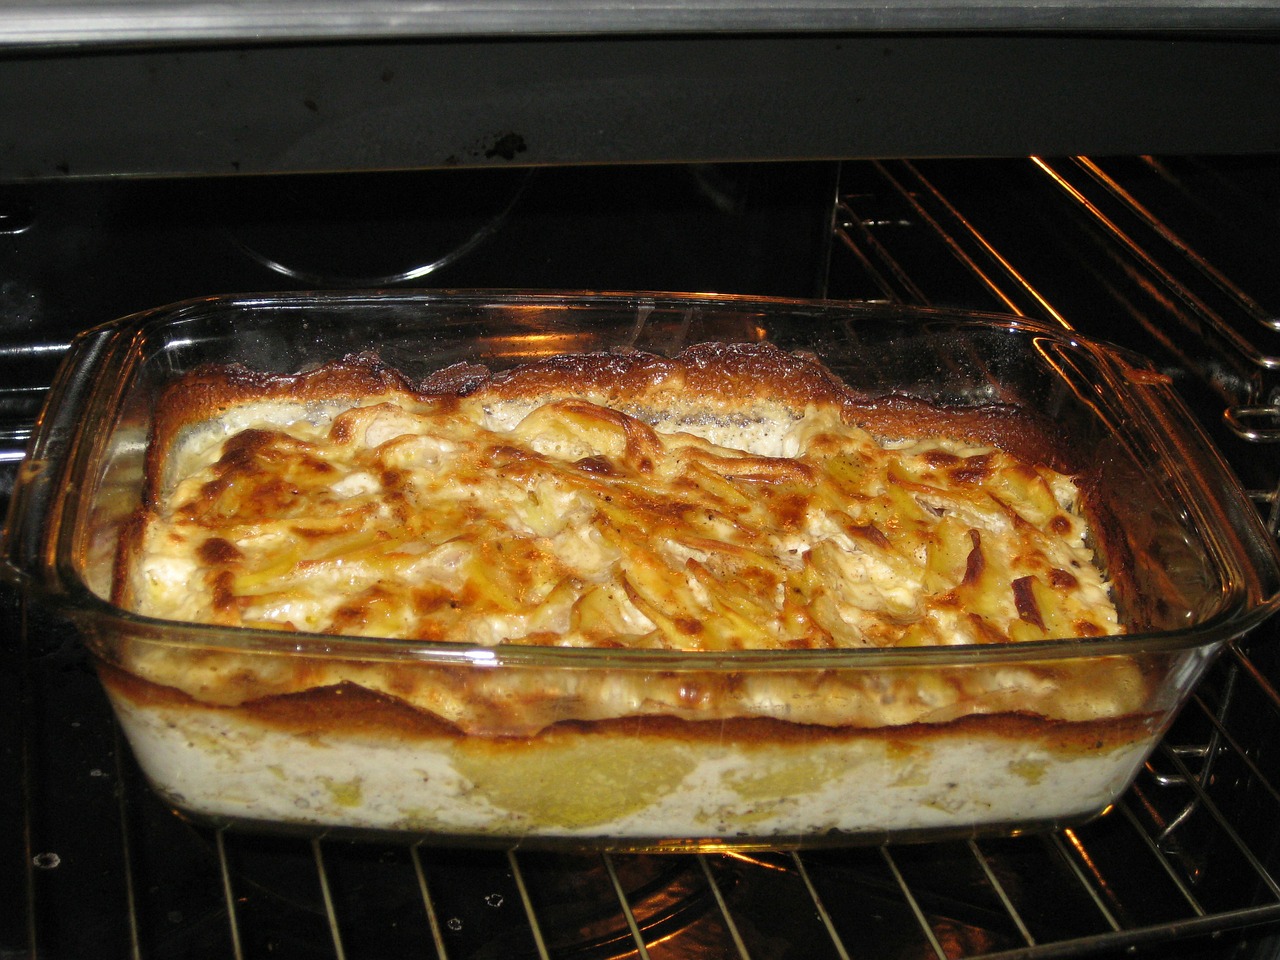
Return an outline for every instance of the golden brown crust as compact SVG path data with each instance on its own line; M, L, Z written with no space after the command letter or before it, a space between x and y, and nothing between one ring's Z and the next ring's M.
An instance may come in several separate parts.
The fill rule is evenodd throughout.
M1026 410L999 404L959 407L933 405L902 395L869 396L853 392L813 355L786 352L769 343L705 343L693 345L672 358L634 351L564 355L531 361L512 370L495 372L477 364L459 363L414 382L369 353L354 354L305 372L290 374L263 373L236 365L203 365L169 386L158 403L146 474L154 484L164 474L157 460L184 426L217 418L236 405L251 402L325 403L355 398L366 404L395 396L438 402L445 398L479 397L493 402L516 400L543 401L559 397L594 397L608 404L624 399L631 405L652 409L695 409L708 397L724 408L726 383L732 383L737 413L762 416L813 405L838 407L853 421L884 440L944 435L959 440L991 444L1021 458L1042 463L1062 472L1073 472L1073 453L1052 424Z
M148 461L146 508L176 510L177 522L163 529L159 559L196 563L189 573L167 574L184 604L200 580L208 610L183 619L410 639L710 650L1015 641L1114 632L1114 615L1097 576L1082 590L1081 523L1033 462L1067 462L1069 453L1035 417L1003 407L941 408L902 396L858 396L815 358L763 344L698 344L673 358L630 352L553 357L495 373L473 365L454 366L415 383L366 354L287 376L232 367L200 368L174 386L162 399ZM774 681L707 674L653 678L593 676L581 686L554 669L491 676L477 669L281 658L271 663L246 653L140 647L123 665L145 678L182 688L205 703L232 705L351 682L472 733L508 735L547 728L570 709L578 720L667 715L719 722L795 709L802 725L876 727L1033 711L1044 716L1090 722L1132 712L1147 696L1134 664L1123 660L1106 679L1089 663L1065 669L1036 664L1008 669L784 676ZM403 471L382 454L413 434L392 433L361 448L379 452L346 475L378 489L364 495L332 498L331 466L307 440L259 426L243 408L271 404L323 422L310 437L341 446L366 436L383 414L400 425L425 411L437 431L457 412L464 433L433 432L418 454L437 466L414 468L431 479L443 472L429 445L467 447L478 409L515 407L520 428L537 419L605 436L610 455L547 457L539 447L486 439L443 501L416 508ZM565 503L589 507L610 550L636 553L617 582L585 574L607 550L570 569L547 534L513 536L458 489L486 490L496 474L517 481L521 500L550 474L574 499L546 500L527 524L550 523L569 549L584 549L562 522ZM678 490L649 482L664 449L652 423L682 429L709 417L720 425L797 424L816 408L823 416L811 437L819 460L738 453L680 432ZM298 620L302 587L281 585L279 569L320 569L341 555L344 581L360 561L377 574L313 620ZM414 579L393 598L389 550L402 568L456 540L468 547L466 577L455 582ZM166 501L170 452L183 448L183 431L209 429L211 453L180 498ZM144 526L141 517L123 535L114 598L132 607ZM915 573L897 561L929 554L929 620L897 594ZM850 466L885 452L851 424L884 438L957 441L947 449L928 441L908 457L888 454L873 470ZM842 619L874 576L877 608L853 628ZM978 532L980 509L1011 534L1002 554ZM770 551L781 541L787 556L744 550L762 540L754 518L767 509ZM724 501L684 499L696 474L723 492ZM878 500L838 471L863 473L889 490L889 502ZM283 539L297 556L283 568L258 543ZM832 537L872 565L850 573ZM844 496L877 512L821 511ZM1075 613L1055 617L1055 593L1076 595ZM302 514L288 512L301 488L320 492ZM1064 554L1020 545L1034 531L1040 544L1073 543ZM253 607L265 592L285 597L268 615ZM1006 497L1030 490L1033 510L1017 512ZM643 538L654 530L679 531L656 545ZM943 532L933 522L950 510L955 519ZM473 614L459 631L455 607ZM234 544L223 533L234 527L245 535ZM465 633L479 623L494 637ZM491 570L507 577L495 590Z
M216 419L240 404L262 401L287 401L293 403L332 402L359 398L366 399L400 395L413 395L417 392L405 377L370 354L353 354L343 359L302 373L282 374L256 371L237 364L199 366L167 386L157 402L145 467L148 483L144 495L144 504L153 506L160 479L164 474L163 461L182 428Z
M128 517L122 523L116 545L114 564L112 570L111 595L112 602L124 609L135 609L137 600L129 572L132 558L138 555L141 550L146 521L146 511L139 511Z
M917 722L890 727L834 726L788 722L766 717L741 717L695 722L667 715L559 721L525 735L493 737L496 743L516 741L531 744L567 736L657 737L668 741L715 746L763 744L803 747L816 743L871 737L911 745L903 749L916 749L930 741L979 734L1032 743L1061 757L1109 750L1154 735L1155 717L1141 714L1069 722L1011 710L999 713L963 716L940 723ZM395 697L371 691L351 682L280 695L270 695L225 708L265 728L305 737L338 730L348 737L382 737L408 744L417 738L475 740L474 735L429 713L412 708ZM99 659L95 664L106 688L141 707L209 709L210 705L196 700L177 689L150 683Z

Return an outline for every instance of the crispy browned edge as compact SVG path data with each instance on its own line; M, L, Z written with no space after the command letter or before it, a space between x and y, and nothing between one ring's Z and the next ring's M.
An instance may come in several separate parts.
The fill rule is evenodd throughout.
M485 745L534 745L582 735L631 738L647 736L673 742L709 745L792 747L802 750L819 742L838 742L853 739L876 739L899 745L905 752L926 741L977 734L1019 741L1034 741L1060 757L1112 750L1159 734L1160 715L1130 714L1094 720L1057 721L1031 713L975 714L936 724L920 722L895 726L872 727L802 724L766 717L746 717L700 721L660 715L589 720L562 720L523 736L477 736L395 698L349 682L252 700L232 707L199 702L183 692L142 679L105 660L97 659L96 668L105 687L140 708L197 709L230 713L267 728L302 737L316 737L339 730L343 736L393 740L398 743L444 739L478 749Z
M691 411L704 401L713 412L748 413L762 403L802 410L810 404L836 406L853 422L884 438L941 436L991 444L1023 458L1072 473L1070 448L1051 422L1026 409L1000 404L959 407L936 406L904 395L868 396L849 389L816 356L788 352L768 343L705 343L695 345L670 358L632 350L552 356L497 373L476 364L456 364L415 383L371 353L356 354L299 374L262 373L236 365L200 366L169 386L160 397L147 456L147 505L152 505L164 455L181 427L215 418L240 403L257 400L308 402L405 396L418 399L481 396L497 401L591 394L611 404L642 400Z

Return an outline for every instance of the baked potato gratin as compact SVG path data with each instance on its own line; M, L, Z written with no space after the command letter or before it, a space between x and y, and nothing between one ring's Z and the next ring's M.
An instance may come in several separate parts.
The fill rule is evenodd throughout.
M763 344L699 344L672 358L636 353L566 355L499 372L459 364L415 384L366 355L287 377L228 367L195 370L162 398L148 458L146 503L121 542L114 599L126 609L165 620L509 649L512 645L718 653L997 644L1122 633L1077 484L1038 425L1001 406L945 410L907 399L856 397L817 360ZM1055 777L1085 811L1131 769L1149 734L1137 714L1147 692L1138 668L1124 657L1069 668L1013 664L976 669L811 671L448 670L427 665L136 644L103 674L127 722L184 776L229 778L225 758L257 750L256 770L215 813L249 816L287 781L280 818L499 836L582 831L644 837L858 831L866 821L848 802L908 802L904 829L929 829L956 817L1037 815L1033 795ZM570 794L553 782L584 763L608 772L613 785ZM983 763L991 787L955 795L958 771ZM354 741L344 735L355 699L365 710ZM389 767L417 770L404 782L387 782Z
M598 379L597 364L643 386L624 401L574 384L560 395L525 397L520 374L465 396L404 393L335 401L294 403L295 382L268 386L266 399L242 400L235 394L261 382L251 375L220 374L234 407L210 410L168 439L137 551L126 556L118 599L139 612L175 620L410 639L706 650L818 648L1003 642L1116 633L1117 617L1089 546L1072 478L974 439L873 435L848 404L792 401L781 376L805 374L806 362L755 348L697 348L676 364L650 357L591 358L545 365ZM724 397L686 368L749 358L773 376L755 378L746 397L726 372ZM333 375L327 371L299 380L304 392Z

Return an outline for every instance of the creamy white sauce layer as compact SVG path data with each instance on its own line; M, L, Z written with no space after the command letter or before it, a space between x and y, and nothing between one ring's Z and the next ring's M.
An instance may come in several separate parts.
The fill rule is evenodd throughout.
M817 836L834 831L854 837L917 832L968 832L1077 821L1103 810L1123 791L1152 746L1146 738L1097 752L1055 754L1032 742L975 733L935 740L873 737L799 746L698 746L651 738L635 746L644 760L632 778L619 768L602 771L619 795L604 802L619 811L601 818L574 814L577 788L600 789L590 769L566 767L575 752L543 758L552 767L527 782L533 801L504 782L486 783L447 738L398 743L390 739L322 734L303 738L263 727L225 710L144 708L116 696L117 711L138 761L157 790L177 807L200 816L273 823L488 838L607 838L616 843L699 839L723 844ZM520 806L529 804L556 811L544 818ZM665 766L679 772L674 779L653 776Z

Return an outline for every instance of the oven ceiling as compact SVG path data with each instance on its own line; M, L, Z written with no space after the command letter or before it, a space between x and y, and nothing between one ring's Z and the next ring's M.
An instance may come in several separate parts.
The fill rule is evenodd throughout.
M1056 29L1060 30L1273 29L1280 25L1280 6L1265 0L919 0L892 4L879 0L501 0L291 0L208 2L169 0L30 0L7 5L0 19L0 43L74 43L116 41L193 41L330 39L530 34L634 33L708 31Z
M0 181L101 177L541 165L876 157L1270 153L1280 149L1280 5L1273 2L1022 2L1011 0L898 4L857 0L787 2L691 0L373 2L120 3L52 0L4 5L0 12Z

